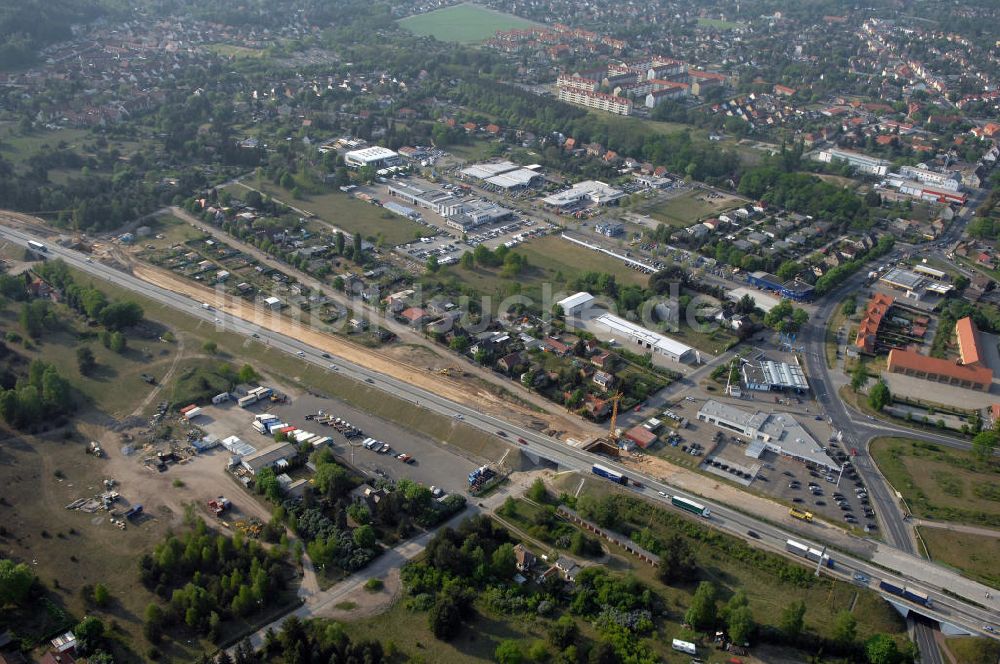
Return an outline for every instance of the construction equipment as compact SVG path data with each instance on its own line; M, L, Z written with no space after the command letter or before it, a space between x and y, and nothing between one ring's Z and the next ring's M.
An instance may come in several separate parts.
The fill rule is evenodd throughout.
M224 512L231 507L231 501L223 496L218 497L207 502L207 505L214 515L218 517Z
M612 411L609 430L609 437L612 442L617 442L619 436L616 427L620 399L624 396L622 392L618 392L609 399L612 403Z
M87 453L99 458L101 458L104 456L104 452L99 443L95 441L90 441L87 449Z

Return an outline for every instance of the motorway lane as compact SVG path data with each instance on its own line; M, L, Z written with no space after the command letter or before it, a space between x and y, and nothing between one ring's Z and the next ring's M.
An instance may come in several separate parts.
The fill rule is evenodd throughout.
M504 430L510 437L520 437L529 442L529 450L564 467L587 474L596 457L566 444L533 431L514 426L501 419L475 410L403 382L341 359L324 359L319 351L296 339L271 332L254 324L221 312L203 309L199 302L148 283L110 267L89 261L83 254L57 246L50 246L49 251L74 266L130 290L136 291L160 303L177 308L193 317L217 324L245 335L257 334L272 347L300 356L304 360L323 367L335 366L341 374L403 397L420 406L444 415L457 418L484 431ZM919 581L888 575L878 567L837 553L838 567L835 573L848 580L856 569L873 578L888 578L906 583L931 594L946 615L972 629L977 629L991 617L990 613L938 593L934 586L921 586ZM819 549L824 546L795 535L790 535L767 523L700 497L695 498L712 509L711 524L746 539L748 530L753 530L762 535L761 543L775 550L784 550L784 540L790 538ZM658 491L671 495L677 490L662 482L629 470L629 475L644 482L645 486L638 492L653 500L669 503ZM23 245L33 236L8 228L1 228L0 234ZM602 460L607 465L616 465Z

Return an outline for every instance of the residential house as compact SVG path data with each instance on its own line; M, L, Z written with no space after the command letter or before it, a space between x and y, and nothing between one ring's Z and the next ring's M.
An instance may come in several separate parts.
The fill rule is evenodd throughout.
M516 563L516 568L518 571L523 573L528 572L533 568L537 560L535 555L520 543L514 546L514 552Z
M593 383L605 391L612 389L616 381L615 375L602 370L595 373L592 379Z
M423 309L419 307L409 307L401 312L399 316L407 321L410 326L419 327L428 321L429 317L428 313Z
M572 347L567 345L552 337L547 337L544 342L546 351L561 356L568 356L572 351Z
M518 366L526 363L527 360L524 353L520 351L516 351L508 354L498 360L497 364L500 369L506 373L510 373Z

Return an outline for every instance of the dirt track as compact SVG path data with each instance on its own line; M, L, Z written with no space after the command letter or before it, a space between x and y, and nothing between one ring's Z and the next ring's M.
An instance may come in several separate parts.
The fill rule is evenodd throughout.
M520 420L545 420L550 428L566 432L569 437L590 438L598 431L575 418L539 414L505 400L465 381L431 374L425 370L379 352L310 328L304 324L264 309L230 297L157 268L142 264L134 264L131 269L136 277L171 291L190 296L201 302L207 302L217 309L275 332L298 339L322 351L406 382L449 399L486 412L507 417L518 415Z

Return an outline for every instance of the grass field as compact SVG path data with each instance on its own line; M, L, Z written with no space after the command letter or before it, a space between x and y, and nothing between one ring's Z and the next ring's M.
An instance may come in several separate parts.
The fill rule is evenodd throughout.
M495 11L475 4L466 3L412 16L398 21L401 27L419 36L432 36L441 41L465 43L474 43L483 41L493 36L498 31L525 28L539 25L531 21L513 15Z
M924 518L1000 527L1000 462L995 458L989 463L979 462L968 452L941 447L904 438L880 438L872 442L871 449L872 455L882 472L893 486L901 493L913 514Z
M918 529L932 560L959 569L969 577L983 582L995 588L1000 588L1000 573L997 569L996 562L1000 557L1000 538L953 531L940 528L922 527Z
M380 238L386 244L392 246L411 241L421 234L427 234L424 227L382 208L356 199L339 191L321 194L305 195L299 199L294 199L291 193L266 181L251 181L247 184L285 203L315 214L321 219L341 229L348 234L359 232L367 239L377 242ZM237 197L245 196L247 189L239 185L232 185L227 189Z
M724 195L720 198L708 199L706 192L698 191L689 191L663 202L641 207L638 211L648 215L655 219L669 225L681 227L689 226L700 219L717 214L737 206L740 200L736 197Z
M958 637L946 638L946 647L954 657L956 664L996 664L1000 659L1000 641L986 638Z
M533 239L517 247L514 251L526 257L529 266L514 278L504 278L498 269L476 266L471 271L454 264L441 272L436 278L452 287L459 288L464 285L481 296L492 296L494 306L502 299L515 294L526 295L540 305L543 301L542 295L545 284L550 284L553 294L568 288L570 283L587 271L606 272L615 276L619 284L633 284L645 286L649 276L629 269L621 262L609 256L592 251L571 243L557 236L547 236Z

